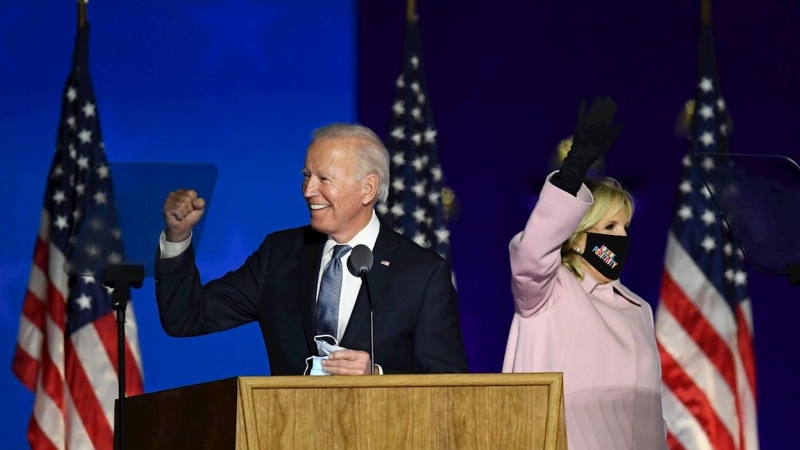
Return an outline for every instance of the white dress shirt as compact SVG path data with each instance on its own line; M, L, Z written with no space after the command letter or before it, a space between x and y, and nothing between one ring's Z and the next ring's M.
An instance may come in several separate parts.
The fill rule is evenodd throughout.
M338 323L337 342L341 342L354 307L362 282L360 278L351 275L346 266L351 250L340 258L343 265L343 272L342 287L340 295ZM333 246L340 244L348 245L352 248L358 245L363 244L373 251L380 229L380 223L373 209L371 221L348 242L344 243L338 243L329 236L324 246L317 282L317 288L316 297L318 297L321 279L325 269L332 258ZM178 256L186 250L191 244L191 236L184 241L175 243L167 241L163 231L159 240L161 256L162 259Z
M347 268L347 264L351 251L347 251L341 258L343 270L342 283L339 306L337 342L341 342L355 304L362 282L361 278L352 275ZM321 281L324 271L332 258L334 246L344 244L353 248L358 245L366 245L372 252L380 230L380 223L373 209L372 218L365 228L356 234L348 243L337 243L330 235L324 245L320 267L318 275L316 296L318 298Z

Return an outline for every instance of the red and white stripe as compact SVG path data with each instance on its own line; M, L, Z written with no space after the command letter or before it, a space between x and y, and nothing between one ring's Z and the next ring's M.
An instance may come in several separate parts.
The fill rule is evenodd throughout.
M13 371L20 380L35 393L33 413L29 424L28 437L32 449L113 449L114 402L117 397L117 338L115 316L112 312L72 334L65 343L66 301L68 294L68 278L63 269L65 256L57 247L49 242L50 218L48 211L44 209L37 239L29 284L24 303L13 366ZM127 394L132 395L144 392L140 353L133 310L129 309L127 316L126 362Z
M668 427L668 444L671 449L712 450L758 450L755 399L755 363L752 348L752 318L749 299L741 303L734 314L722 296L670 231L660 298L656 316L656 336L662 364L662 399L665 419Z

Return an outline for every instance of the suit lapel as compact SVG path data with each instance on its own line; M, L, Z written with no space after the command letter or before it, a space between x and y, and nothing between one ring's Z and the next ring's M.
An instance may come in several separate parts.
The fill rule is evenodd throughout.
M371 291L374 309L379 309L382 300L386 298L390 273L391 268L380 263L384 261L391 261L390 256L398 245L398 236L396 232L381 222L381 227L373 251L373 265L367 277ZM351 348L352 343L356 343L360 333L364 332L368 340L369 326L369 306L365 284L362 283L350 318L347 327L340 343L341 347Z
M304 247L300 256L299 275L297 280L299 287L301 311L307 346L311 355L317 355L317 347L314 341L316 326L315 322L316 308L316 295L319 270L323 248L327 237L323 234L319 233L308 227L304 233Z

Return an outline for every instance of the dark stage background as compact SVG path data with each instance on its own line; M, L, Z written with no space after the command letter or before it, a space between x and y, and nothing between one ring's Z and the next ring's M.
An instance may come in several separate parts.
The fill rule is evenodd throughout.
M459 221L451 225L454 262L470 369L479 372L499 371L512 314L507 246L512 236L524 227L557 143L571 132L580 99L600 94L611 95L619 104L618 117L626 127L606 161L606 174L624 181L634 192L638 207L631 228L632 250L621 280L656 308L668 226L672 218L686 141L674 136L676 113L695 92L697 28L700 2L493 1L434 2L421 0L418 5L429 94L439 132L440 157L447 182L453 187L462 207ZM797 2L768 1L756 3L737 0L714 3L713 20L721 87L734 122L730 150L741 153L783 153L800 160L798 121L800 114L800 6ZM759 420L762 449L800 448L800 437L793 431L798 415L800 360L796 355L800 338L793 328L799 311L800 288L791 288L787 280L750 273L749 280L753 304ZM398 66L402 53L403 2L359 2L359 120L387 137Z
M676 113L695 92L698 2L493 1L418 1L426 71L446 180L458 196L462 214L451 226L454 262L470 368L474 372L499 372L512 311L507 248L509 239L524 226L558 141L570 134L579 99L607 93L620 103L618 116L627 126L606 160L606 173L622 180L634 191L638 209L631 228L633 247L622 281L656 307L668 227L673 215L681 161L688 144L673 134ZM332 121L360 121L386 137L401 58L405 1L371 0L190 0L112 2L90 1L92 73L109 161L211 162L219 167L219 177L197 259L206 280L239 265L268 232L308 222L299 189L303 153L312 129ZM47 171L54 148L61 92L74 40L74 2L0 1L0 209L7 214L0 235L0 428L4 448L25 448L25 430L33 398L10 373L21 305L29 273ZM800 7L797 2L734 0L715 4L713 16L721 85L734 121L733 152L785 153L799 160L800 78ZM800 403L798 337L795 327L799 294L785 279L749 273L755 327L760 437L763 449L800 448L800 438L794 429ZM214 336L186 339L168 338L158 323L151 281L133 295L147 392L236 375L266 375L269 370L258 327L252 325Z

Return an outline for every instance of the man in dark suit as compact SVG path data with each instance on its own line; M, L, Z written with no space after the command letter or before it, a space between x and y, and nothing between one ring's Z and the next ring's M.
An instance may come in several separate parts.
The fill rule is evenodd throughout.
M297 375L307 372L307 358L318 354L315 336L330 335L345 349L333 353L321 364L324 371L333 374L370 374L370 330L368 301L361 279L350 274L346 266L352 248L362 243L373 251L375 263L368 275L374 306L375 373L435 373L467 371L458 314L458 303L448 263L433 251L425 249L380 222L373 207L388 195L389 155L381 141L370 129L357 125L333 124L316 131L307 152L303 174L303 194L310 213L310 225L269 234L258 249L236 270L203 285L195 263L190 231L204 213L204 201L193 191L170 192L164 207L166 230L162 234L156 264L156 293L162 326L170 336L196 336L225 330L258 320L266 345L273 375Z

